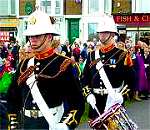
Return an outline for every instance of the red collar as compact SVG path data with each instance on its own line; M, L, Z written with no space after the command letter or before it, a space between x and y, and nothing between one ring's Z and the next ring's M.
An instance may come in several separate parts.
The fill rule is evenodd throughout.
M47 58L53 55L54 53L54 49L52 48L47 49L46 51L38 53L35 53L35 58L39 60Z
M102 53L106 53L112 50L115 46L113 43L110 44L100 48L100 50Z

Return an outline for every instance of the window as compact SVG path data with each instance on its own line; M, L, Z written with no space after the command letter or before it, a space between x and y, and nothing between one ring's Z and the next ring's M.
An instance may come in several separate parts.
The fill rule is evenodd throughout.
M91 40L92 40L92 39L97 37L97 32L96 31L98 24L96 23L89 23L88 26L88 39Z
M47 1L43 0L42 2L41 0L41 4L42 10L44 10L46 13L51 14L51 1Z
M99 10L99 0L88 0L88 13L90 14L96 12L100 11Z
M61 10L60 12L60 6L61 8L60 4L60 0L56 0L56 1L55 14L60 14Z
M16 1L12 0L11 1L10 5L11 3L11 9L10 14L16 14L16 8L15 4L16 6Z
M63 12L62 7L63 2L62 4L63 1L61 0L41 0L41 3L40 3L42 10L46 12L48 14L53 16L58 15L59 15Z
M13 0L0 0L0 14L1 16L8 15L15 15L16 13L16 2Z
M0 0L0 15L8 15L8 0Z
M120 13L131 13L132 11L132 0L112 0L112 12L113 14Z
M134 8L133 13L149 13L150 11L150 9L148 5L150 5L150 1L148 0L140 0L142 1L138 0L133 0L134 7L132 8Z

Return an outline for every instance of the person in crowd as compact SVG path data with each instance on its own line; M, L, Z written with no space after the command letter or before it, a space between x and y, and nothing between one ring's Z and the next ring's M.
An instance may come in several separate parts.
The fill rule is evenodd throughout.
M145 62L144 66L145 64L145 69L147 78L148 86L148 96L150 93L150 46L148 49L148 46L145 50L145 55L144 53L145 60L144 64Z
M81 53L80 46L79 42L75 41L74 44L74 48L72 49L72 53L74 54L72 54L76 62L79 62L80 54Z
M11 54L12 54L14 58L15 56L15 58L12 63L13 68L16 70L17 66L19 62L19 51L20 47L17 40L16 39L15 37L14 39L13 43L14 42L11 50Z
M136 87L139 92L138 95L137 93L135 99L138 100L142 98L139 98L140 94L143 94L144 97L141 99L147 99L148 95L148 92L149 90L147 78L146 71L144 63L145 59L144 52L144 48L143 50L140 46L136 46L135 48L135 52L136 56L135 63L136 79Z
M62 44L62 54L63 52L66 56L71 57L72 55L72 49L70 44L68 40L66 40L64 44L63 46Z
M104 14L99 21L100 21L99 26L97 29L98 36L101 43L101 45L98 49L91 51L88 55L87 61L84 70L83 74L81 78L81 82L83 89L83 93L85 97L87 102L90 104L89 113L89 119L92 120L99 116L99 113L102 114L106 111L113 105L117 103L123 104L123 98L121 93L119 93L121 88L123 88L126 84L130 88L131 88L133 84L132 79L134 78L133 63L131 58L129 54L125 51L116 47L116 43L114 39L115 35L118 35L117 29L114 21L112 16L109 16ZM112 88L114 90L115 94L111 92ZM94 124L96 125L98 122Z
M73 75L73 67L71 59L55 52L54 48L51 46L54 36L58 36L60 34L54 29L54 24L48 15L40 10L35 10L28 18L28 22L27 29L23 34L28 37L31 48L34 55L33 57L25 59L19 63L15 76L8 92L8 107L9 129L29 129L62 130L72 130L76 128L79 124L82 115L84 111L84 99L82 94L82 90L80 86L79 79ZM64 102L67 103L68 107L64 109Z
M80 54L81 56L84 60L87 59L88 51L87 43L84 43L83 45L83 49L82 49Z
M96 48L94 48L94 43L92 41L88 41L87 43L88 47L88 52L92 51Z
M8 52L8 47L9 43L8 42L4 42L1 50L1 57L3 58L7 58Z

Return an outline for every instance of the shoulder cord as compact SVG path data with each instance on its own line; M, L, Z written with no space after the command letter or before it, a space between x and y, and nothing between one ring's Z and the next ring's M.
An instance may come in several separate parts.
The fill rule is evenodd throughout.
M42 73L49 64L53 61L55 60L53 59L50 63L45 66L38 75L38 77L47 78L51 78L49 79L56 78L59 74L60 76L60 73L65 71L67 67L71 62L70 59L65 59L62 64L61 63L60 70L58 71L59 72L52 76L42 74ZM57 55L57 57L58 57L58 56ZM56 58L55 57L55 59L56 59Z
M44 77L45 79L47 75L44 75L42 74L45 69L55 60L59 57L57 56L49 62L40 72L37 77ZM53 77L59 73L59 72L53 76L49 76L52 77ZM42 76L42 75L43 75L44 76Z

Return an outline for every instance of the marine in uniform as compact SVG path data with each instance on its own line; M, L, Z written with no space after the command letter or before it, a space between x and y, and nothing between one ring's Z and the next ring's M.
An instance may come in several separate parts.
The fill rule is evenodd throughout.
M90 119L94 119L98 117L98 112L99 110L100 114L104 113L104 111L106 107L106 103L108 95L108 90L105 85L98 71L102 68L97 69L96 66L99 62L100 60L103 64L103 68L112 86L115 91L123 85L128 84L130 87L132 84L132 80L134 73L132 65L133 65L129 54L121 49L117 48L116 45L114 38L115 35L118 35L117 29L112 17L105 15L100 19L99 27L97 29L98 36L101 43L101 46L94 51L91 51L88 55L87 61L85 67L81 80L83 88L83 93L87 100L87 101L90 105L89 113L89 117ZM96 54L98 54L100 58L96 58ZM122 102L122 99L117 100ZM97 51L98 53L95 52Z
M53 36L58 36L58 32L54 28L50 20L49 16L41 11L37 10L31 14L28 19L28 24L27 29L23 34L29 37L29 41L31 45L32 50L34 53L34 57L25 59L21 61L16 72L13 83L10 87L8 95L9 129L15 129L19 128L28 129L38 129L61 130L72 130L78 126L82 115L84 110L84 100L78 78L73 74L74 66L71 59L67 57L57 54L51 46L51 41L53 40ZM68 105L64 110L64 103ZM41 99L41 102L37 101ZM48 112L46 111L48 106Z

